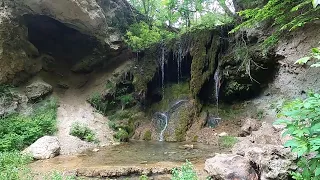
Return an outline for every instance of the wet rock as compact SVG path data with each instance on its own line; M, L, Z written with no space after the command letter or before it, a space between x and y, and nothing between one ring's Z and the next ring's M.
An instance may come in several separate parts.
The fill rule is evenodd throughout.
M53 136L45 136L39 139L34 143L24 150L23 153L26 154L30 155L35 159L39 159L39 160L43 159L47 159L52 158L60 154L60 144L57 137Z
M205 171L207 171L210 177L214 179L221 180L232 180L239 179L254 180L258 180L258 176L253 168L250 164L250 161L246 158L238 155L226 154L219 154L214 157L206 160L205 165Z
M245 121L242 127L241 128L240 136L242 136L242 137L250 135L252 132L253 131L257 131L259 129L260 125L260 123L256 120L251 118L247 118L246 120L245 118Z
M25 91L27 96L30 100L38 100L40 98L44 97L53 91L52 86L44 82L38 81L39 82L35 82L30 85L27 86Z
M8 91L9 92L4 93L1 95L0 96L0 116L7 115L12 113L19 112L27 108L28 99L25 95L21 93Z
M195 106L194 102L190 101L188 101L180 104L176 107L171 109L168 113L169 117L169 120L167 128L165 132L165 141L183 141L185 140L187 131L190 127L195 114Z

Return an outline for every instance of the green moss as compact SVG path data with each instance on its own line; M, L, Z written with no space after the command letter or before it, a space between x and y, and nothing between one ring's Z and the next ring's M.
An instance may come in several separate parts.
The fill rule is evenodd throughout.
M158 67L156 60L157 60L156 53L156 48L154 47L152 48L151 48L146 52L147 54L135 64L135 69L134 67L133 72L134 78L133 83L136 92L146 92L148 83L153 79L157 71L157 67Z
M163 112L167 111L171 103L175 101L176 100L185 98L185 99L189 98L190 95L189 84L188 82L183 82L179 84L170 84L165 87L164 91L164 95L163 99L159 102L152 105L150 109L151 109L151 113L159 111L163 111Z
M219 44L220 40L219 41L218 33L209 31L200 31L198 32L193 34L192 37L192 41L193 43L191 51L191 55L193 59L192 61L191 68L191 76L190 87L193 97L197 99L197 97L199 94L201 89L205 82L209 80L213 75L215 67L215 59ZM211 41L210 42L212 33L214 34ZM207 49L206 45L210 45L209 46L208 52Z
M188 107L184 109L185 110L179 112L179 119L177 127L176 125L175 133L175 137L176 141L185 141L186 136L187 132L188 129L191 123L193 118L194 118L196 111L196 109L192 106L188 106Z
M152 137L152 134L150 130L148 130L144 133L143 140L148 141L150 141Z
M192 142L198 142L198 140L199 136L197 134L195 137L194 135Z

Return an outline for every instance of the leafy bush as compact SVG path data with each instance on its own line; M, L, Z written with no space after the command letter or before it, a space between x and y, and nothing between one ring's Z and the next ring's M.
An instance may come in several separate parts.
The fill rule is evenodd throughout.
M101 94L95 93L88 99L88 102L97 110L101 113L105 115L107 115L111 110L115 109L116 103L117 102L112 101L104 100Z
M196 172L194 171L192 163L188 161L186 161L186 163L181 166L183 167L179 168L176 168L172 170L172 180L196 180L198 179L197 176Z
M314 94L310 93L307 99L303 100L298 99L293 101L286 104L279 115L282 119L277 120L275 124L282 124L286 125L286 130L283 135L289 134L293 139L288 141L285 144L286 147L291 147L292 152L297 153L298 157L298 164L299 170L295 172L292 172L293 178L299 180L316 180L320 179L320 94Z
M125 41L129 46L132 50L137 51L143 50L148 48L155 44L160 42L162 40L167 39L171 39L175 37L174 33L172 33L162 28L157 28L159 27L155 26L150 27L147 23L143 22L139 22L141 23L136 23L130 26L125 36Z
M237 141L238 141L237 138L236 138L232 136L223 136L219 138L219 144L221 147L228 148L232 148Z
M31 145L34 142L41 137L45 135L49 135L53 134L56 130L57 105L56 101L53 99L44 102L40 104L30 116L21 115L17 114L13 114L3 118L0 118L0 151L4 151L21 150L27 146Z
M30 173L28 169L27 170L26 165L32 161L32 158L27 156L22 155L18 152L0 152L0 179L3 180L17 180L22 179L19 177L25 177L25 179L31 179L30 175L28 174Z
M121 142L125 142L129 141L129 133L125 130L121 128L120 127L114 136L114 138L120 141Z
M150 130L148 130L144 133L143 140L148 141L150 141L152 138L152 134Z
M295 64L305 64L309 61L315 59L313 60L320 61L320 47L316 48L312 48L312 52L311 52L310 56L305 57L300 59L295 62ZM317 62L312 65L310 66L313 67L320 67L320 62Z
M258 23L266 21L271 20L273 24L272 25L275 29L274 33L269 37L265 40L264 45L266 47L270 47L277 43L280 35L284 32L288 31L292 31L298 28L303 26L308 23L319 19L319 15L320 13L319 8L314 2L314 7L312 7L312 0L297 0L293 1L285 0L286 1L280 0L269 0L267 4L263 8L247 9L238 13L246 19L243 23L236 27L232 32L238 31L240 29L254 26Z
M139 178L139 180L149 180L148 176L144 175L141 175Z
M81 139L82 140L89 142L93 142L97 143L98 141L97 137L96 139L96 134L89 128L86 126L82 125L78 123L73 123L70 131L70 135L75 136Z

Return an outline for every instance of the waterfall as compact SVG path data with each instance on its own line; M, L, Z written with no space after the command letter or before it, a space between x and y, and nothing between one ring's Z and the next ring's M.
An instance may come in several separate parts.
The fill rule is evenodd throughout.
M178 83L180 83L180 79L182 76L182 69L181 71L182 67L181 69L183 57L182 48L181 42L178 42L178 49L176 54L177 64L177 77Z
M164 133L167 128L168 124L168 116L164 113L157 112L155 115L157 116L157 119L160 119L160 126L161 128L164 123L163 129L162 127L159 137L159 141L164 141Z
M221 83L220 70L219 65L216 70L214 75L215 85L215 91L216 107L217 108L216 111L218 117L219 115L219 111L218 113L219 105L219 94Z
M162 81L161 80L162 84L162 88L163 98L164 96L164 85L165 81L164 83L165 77L165 47L164 43L162 43L161 48L161 58L160 56L161 60L160 58L161 73Z

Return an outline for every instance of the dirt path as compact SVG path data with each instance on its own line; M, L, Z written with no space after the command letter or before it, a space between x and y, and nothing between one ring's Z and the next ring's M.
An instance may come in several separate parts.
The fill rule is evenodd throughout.
M113 67L111 66L107 69L102 71L89 74L76 74L67 69L62 67L53 72L42 72L30 81L42 80L52 85L54 89L53 96L57 99L59 104L57 118L58 123L57 125L58 131L56 135L59 139L61 146L61 155L67 155L81 153L82 151L99 146L106 146L114 143L113 138L113 131L108 126L108 119L94 110L94 109L86 100L95 93L101 93L105 88L107 80L111 77L113 72L126 66L129 63L123 62ZM95 131L99 144L90 143L83 141L76 137L69 135L72 124L77 122L84 125Z

